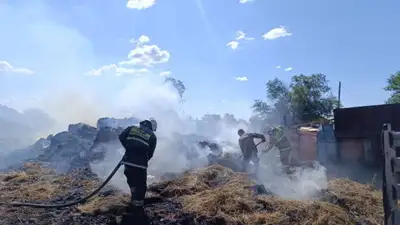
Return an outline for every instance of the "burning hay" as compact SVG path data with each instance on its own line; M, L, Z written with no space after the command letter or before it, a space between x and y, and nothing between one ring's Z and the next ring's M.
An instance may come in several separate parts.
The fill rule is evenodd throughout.
M146 212L149 217L150 224L249 224L282 225L286 224L339 225L364 224L375 225L382 224L383 218L383 212L380 192L369 186L343 179L330 180L328 190L320 194L319 199L303 201L295 200L287 200L271 195L257 195L252 188L255 184L244 174L236 173L229 169L221 166L216 165L205 168L189 171L178 178L153 184L149 186L148 196L155 197L153 202L147 201ZM65 175L56 175L53 171L36 164L26 164L24 170L0 175L0 202L21 201L31 201L57 203L76 200L89 192L99 185L99 181L89 171L81 170ZM22 224L26 223L45 224L115 224L118 217L124 213L128 206L129 196L108 187L97 196L85 203L74 207L59 209L36 209L11 207L4 205L0 207L1 218L0 224Z
M229 169L218 165L214 165L206 168L189 171L185 173L181 176L173 180L168 180L153 184L149 187L149 191L155 192L162 196L167 197L175 197L194 194L202 191L209 190L210 188L222 185L230 181L235 175L235 173Z

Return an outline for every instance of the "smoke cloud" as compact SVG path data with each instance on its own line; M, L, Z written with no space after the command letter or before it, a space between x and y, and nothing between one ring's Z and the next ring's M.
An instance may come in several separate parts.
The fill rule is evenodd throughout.
M120 91L111 96L114 100L114 104L98 104L105 101L100 97L94 94L84 93L83 89L77 89L63 92L63 89L48 97L40 107L51 115L57 121L58 129L65 130L69 123L83 122L95 125L98 118L105 116L121 118L134 116L140 119L146 119L153 116L158 122L158 129L156 133L158 138L158 143L153 159L149 162L148 177L149 183L159 180L164 173L181 173L189 169L205 167L208 163L207 156L211 153L210 149L199 148L196 141L208 140L218 143L222 148L224 154L230 153L239 156L237 129L242 128L250 131L249 123L241 122L232 123L225 119L214 118L209 115L199 119L192 119L184 112L179 94L171 84L165 83L162 77L151 75L139 77L133 77L128 80ZM291 199L308 199L327 186L327 180L324 167L320 166L314 169L297 170L289 177L282 172L277 156L279 150L275 149L261 156L259 181L274 194L281 197ZM107 151L104 159L91 164L92 170L102 178L106 178L123 156L124 150L118 142L106 145ZM124 192L129 190L121 168L110 183Z
M181 103L178 93L173 87L156 77L150 76L132 79L118 95L117 102L118 107L142 119L152 116L156 118L159 125L156 133L159 141L154 157L149 163L148 178L149 183L156 181L165 173L181 173L188 169L205 167L208 163L207 155L212 152L208 149L201 149L196 145L196 141L207 139L215 142L221 145L223 152L239 155L237 128L251 129L245 124L233 124L223 120L214 120L209 117L205 117L201 120L191 120L181 109ZM281 197L291 199L309 199L322 189L327 188L327 180L324 167L318 166L312 169L297 170L289 177L282 172L278 156L280 150L274 149L261 157L259 181L274 194ZM122 157L124 151L121 147L111 146L104 161L92 165L93 170L101 176L105 178ZM118 174L111 183L125 191L129 191L123 174L120 170ZM191 158L187 156L193 154L197 157ZM147 90L153 90L149 94Z
M67 26L65 19L56 15L65 15L64 8L62 12L55 11L41 1L33 3L9 5L0 3L0 26L5 32L0 37L1 60L6 59L12 62L16 62L33 70L35 74L30 77L3 76L0 85L0 93L14 96L14 90L22 90L10 106L17 109L38 108L49 115L53 121L52 125L41 130L40 135L44 136L68 129L68 124L82 122L95 125L98 118L106 116L119 118L134 116L140 119L154 117L158 122L158 144L154 157L149 164L149 174L156 178L149 178L149 182L157 180L164 172L179 173L191 168L198 168L207 165L207 156L211 151L207 149L200 149L195 143L199 140L209 139L221 145L224 153L239 154L237 142L237 128L248 130L252 129L245 122L233 123L223 120L217 120L208 116L198 120L192 119L183 110L178 92L169 84L164 83L163 78L155 75L126 77L120 76L83 77L83 73L98 66L96 62L105 61L107 59L96 59L93 46L89 39L76 28ZM302 198L309 196L309 190L325 185L326 179L320 169L295 173L293 180L275 171L279 166L267 163L276 157L271 153L264 156L261 181L276 194L283 197ZM105 159L92 165L93 171L103 178L108 175L121 158L124 151L119 144L109 144ZM121 169L112 180L112 184L123 190L127 190L127 185ZM17 137L29 129L22 125L12 136ZM10 159L22 159L27 154L18 152L22 154L13 154ZM28 99L37 94L39 100L26 102L20 99ZM34 124L30 129L39 127Z
M290 176L284 174L279 158L279 149L274 147L267 153L260 155L260 171L258 175L259 183L263 184L268 189L275 195L287 199L305 200L316 196L322 189L326 189L328 184L327 181L326 170L323 166L316 164L315 168L296 168Z
M211 149L205 149L198 146L197 141L210 140L218 143L222 143L223 150L227 152L239 152L239 149L233 147L232 143L237 143L237 127L229 127L223 122L198 120L190 119L188 115L182 110L182 103L178 91L169 83L165 83L163 78L158 76L135 77L125 84L127 85L116 95L115 106L120 112L125 112L125 116L134 116L140 119L146 119L153 116L158 122L158 129L156 133L158 139L157 148L153 158L149 163L149 183L154 181L165 173L181 173L188 169L205 167L208 163L207 156L211 153ZM121 158L124 151L121 147L110 146L106 156L103 161L92 164L92 169L101 176L104 177L111 171ZM112 180L112 184L124 190L128 190L125 179L121 170L115 179Z

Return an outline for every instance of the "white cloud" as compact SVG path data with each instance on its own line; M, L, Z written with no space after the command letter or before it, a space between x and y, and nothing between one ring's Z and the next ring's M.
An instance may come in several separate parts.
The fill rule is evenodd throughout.
M292 71L294 69L292 67L289 67L285 68L285 71Z
M170 56L169 52L165 50L161 50L157 45L147 45L146 43L150 42L150 38L142 34L138 39L134 39L130 40L130 43L134 43L135 45L134 49L130 51L128 56L128 60L120 62L116 64L112 64L103 66L97 69L93 69L85 74L93 76L108 75L116 75L118 76L127 74L136 75L143 75L151 73L148 68L142 68L145 67L151 67L156 64L160 63L164 63L168 62ZM169 71L165 71L160 73L161 76L167 76L171 73ZM137 68L130 68L130 66L133 66ZM139 69L136 67L140 66Z
M248 81L248 78L246 77L236 77L234 78L238 81Z
M161 76L167 76L171 75L171 72L169 71L164 71L159 74Z
M170 57L170 53L166 50L161 49L156 45L147 45L146 43L150 42L150 38L142 34L138 40L131 40L130 42L136 44L135 49L131 50L128 56L128 61L123 61L118 64L123 65L133 65L150 67L156 64L164 63L168 62Z
M126 7L132 9L136 9L141 10L149 8L155 5L156 1L154 0L128 0Z
M238 31L236 32L236 36L235 40L231 41L232 42L227 43L227 47L228 45L231 49L236 50L238 47L240 43L239 41L242 40L248 40L246 41L254 40L254 37L247 37L245 33L242 31Z
M227 47L228 45L231 49L236 50L238 48L239 42L235 41L230 41L232 42L227 43Z
M237 31L236 36L236 40L242 40L240 39L249 40L254 40L254 37L246 37L246 34L242 31Z
M283 37L287 36L291 36L292 35L285 27L281 26L278 28L274 28L269 31L262 36L265 40L272 40Z
M142 45L146 43L150 42L150 38L149 37L145 35L141 35L138 40L132 39L131 38L130 43L134 43L138 45Z
M149 72L149 70L145 68L140 69L136 69L120 67L115 64L113 64L109 65L103 66L98 69L92 69L91 71L87 72L87 75L95 76L106 75L114 75L118 76L127 74L136 75L141 75L148 74Z
M239 0L239 3L243 4L246 3L252 2L255 0Z
M0 74L5 73L17 73L28 74L32 74L35 73L31 70L26 68L19 67L16 67L12 66L9 62L5 61L0 61Z
M146 68L137 69L129 68L118 67L116 70L116 74L117 76L120 75L126 74L141 75L148 74L150 71Z
M275 67L278 69L280 69L282 67L279 65Z

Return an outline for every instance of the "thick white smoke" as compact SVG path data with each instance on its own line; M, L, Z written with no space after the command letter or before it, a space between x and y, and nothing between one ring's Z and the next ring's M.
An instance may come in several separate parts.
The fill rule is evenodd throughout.
M96 66L99 61L94 51L96 46L92 45L91 41L75 27L69 27L52 15L57 15L42 1L32 3L0 6L0 27L7 31L0 35L0 46L3 55L7 60L14 61L33 69L37 73L30 78L16 79L16 76L10 76L10 83L4 82L10 90L18 90L28 87L26 93L38 95L41 100L29 103L25 103L17 97L15 108L41 108L56 120L56 126L49 129L44 129L40 134L45 136L49 133L54 133L67 129L68 124L82 122L94 125L99 117L108 116L120 118L134 116L144 119L150 117L155 117L159 124L157 134L159 140L155 155L150 164L149 173L156 175L162 172L181 172L187 168L204 166L207 161L205 157L210 152L196 148L193 144L198 136L204 136L222 144L225 152L239 152L236 132L238 128L249 129L244 123L236 126L223 121L216 122L209 119L197 121L188 119L188 115L182 111L179 96L174 88L163 82L163 78L157 76L135 77L128 82L124 76L111 76L83 77L82 73ZM123 151L119 146L109 146L105 161L92 165L95 172L104 177L108 175L120 159ZM270 174L271 168L265 168L264 184L270 183L280 187L291 187L299 191L301 182L290 181L280 175ZM124 176L121 169L117 176L112 179L112 184L124 190L127 188ZM13 135L7 125L7 136L17 137L21 135L18 129ZM303 174L298 177L304 182L313 181L313 176L308 177ZM184 155L198 153L194 160L189 160ZM284 196L280 189L276 187L275 192L280 195ZM21 157L22 153L12 157L15 159ZM121 89L118 88L121 83L126 85ZM28 131L24 126L19 130ZM14 95L12 91L8 94Z
M154 157L149 164L149 183L155 181L165 173L180 173L188 169L204 167L208 164L207 156L211 151L207 149L200 149L196 142L206 139L213 141L222 146L224 153L239 153L237 131L240 127L246 130L250 129L245 123L239 124L231 123L222 119L214 119L210 117L205 117L200 120L194 120L184 113L180 99L176 89L160 77L156 76L147 76L145 77L135 77L128 81L121 91L113 96L114 104L99 104L102 100L95 95L81 94L78 89L64 93L60 91L44 101L40 107L50 114L58 123L57 131L65 130L69 123L85 122L94 125L98 118L104 116L116 117L120 118L134 116L140 119L152 117L156 118L158 122L158 128L157 132L158 142ZM321 167L314 169L299 170L294 172L290 178L282 173L277 156L277 149L261 156L259 180L268 189L278 196L291 199L308 199L321 189L327 187L327 179L325 173L325 168ZM104 179L110 173L122 157L124 150L120 144L109 144L104 160L91 164L93 171ZM120 189L125 191L129 190L121 168L116 176L111 180L111 184ZM65 107L65 102L69 102L68 107ZM266 146L260 144L259 149Z
M156 118L159 124L157 134L159 140L154 157L149 164L149 182L155 181L160 176L165 173L179 173L193 167L198 168L206 166L208 162L207 155L211 152L198 148L195 142L198 136L209 138L222 146L224 153L239 153L238 144L237 128L249 129L246 124L234 125L226 123L222 120L214 121L210 118L197 121L191 120L182 112L180 99L178 94L174 88L157 77L142 77L134 79L128 83L118 96L117 101L118 107L129 113L125 116L135 115L142 119L152 116ZM290 199L308 199L327 186L327 180L324 168L320 166L314 169L297 170L289 177L282 173L277 149L275 149L261 156L259 180L268 189L278 196ZM124 150L120 148L117 155L114 149L110 149L104 161L92 165L94 171L103 177L107 176L120 159ZM129 190L121 169L116 177L112 179L112 184L126 191ZM194 151L198 156L194 159L188 159L187 154Z
M153 182L152 175L156 178L160 177L163 173L180 173L191 168L198 168L206 166L208 163L207 155L212 152L206 149L202 149L195 143L206 138L222 144L224 150L238 153L239 149L223 143L237 143L237 127L229 127L221 121L217 122L211 121L198 121L191 119L183 111L180 97L176 89L168 83L165 83L163 77L153 76L147 76L145 77L137 77L126 83L126 85L116 97L115 106L119 112L125 112L119 116L134 116L140 119L146 119L153 116L158 122L158 129L156 133L158 139L157 148L153 158L149 163L149 182ZM110 146L105 159L92 165L93 170L102 177L107 176L121 158L123 154L123 149L119 149L119 154L115 154L116 146ZM125 178L121 170L112 181L112 184L124 190L128 190ZM195 154L193 158L187 156L191 154Z
M327 181L326 170L323 166L316 164L315 168L296 168L292 174L288 176L282 170L282 166L279 157L279 150L274 147L268 152L260 155L260 167L258 176L259 182L262 184L274 194L282 198L304 200L312 198L323 189L327 189Z
M106 116L121 118L134 116L142 120L153 116L158 122L158 128L157 132L158 142L154 157L149 164L149 183L155 181L165 173L181 173L188 169L204 167L208 164L207 155L212 152L207 149L200 149L196 142L206 139L213 141L221 145L224 153L239 153L237 130L241 128L249 130L246 123L231 123L222 119L214 119L210 117L205 117L200 120L194 120L184 113L180 97L175 88L158 76L133 77L121 90L112 97L114 103L110 105L94 94L83 93L82 88L63 92L63 89L46 99L39 106L57 120L58 127L56 131L65 130L69 123L85 122L94 125L99 117ZM290 178L282 173L279 168L281 168L276 157L277 152L273 150L261 157L261 165L259 177L260 182L278 196L291 199L308 199L321 189L326 188L327 180L324 167L296 171ZM122 157L124 150L120 144L110 144L104 160L91 164L93 171L104 179L110 173ZM125 191L129 190L121 168L116 176L111 180L111 184L120 189Z

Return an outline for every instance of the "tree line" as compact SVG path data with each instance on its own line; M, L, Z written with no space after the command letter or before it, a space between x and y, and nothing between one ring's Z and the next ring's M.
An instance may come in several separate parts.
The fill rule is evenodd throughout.
M290 82L285 82L278 78L272 79L266 82L265 86L266 90L266 94L264 99L257 99L252 106L253 116L249 119L250 124L260 124L283 125L298 124L327 119L333 116L333 110L338 107L343 107L339 101L337 96L333 93L326 75L319 73L308 75L300 74L292 76ZM387 77L387 84L383 89L392 93L385 103L387 104L400 103L400 71ZM181 80L170 77L164 81L171 83L177 90L183 102L183 95L187 89ZM236 120L233 115L228 114L223 117L229 118L232 122ZM212 117L216 120L222 119L216 115L205 115L205 117Z
M301 74L292 76L291 81L287 84L277 78L270 80L266 83L266 100L255 100L252 108L254 113L253 120L264 120L267 124L302 123L309 122L331 117L333 116L333 110L337 107L342 107L337 96L332 93L332 89L328 84L328 80L325 74L317 74L305 75ZM400 103L400 70L388 78L384 90L391 92L390 96L385 103L390 104Z
M329 81L325 74L315 74L307 75L301 74L292 76L291 80L288 84L277 78L270 80L266 83L266 100L255 100L255 101L252 107L254 114L253 120L263 120L267 123L273 125L285 125L305 123L331 117L334 109L335 108L340 106L337 96L332 93L332 89L328 83Z

